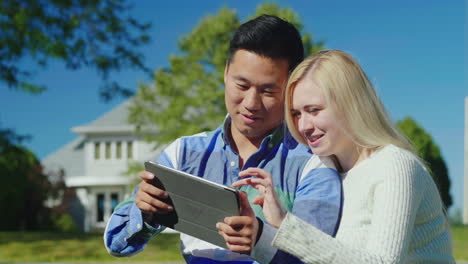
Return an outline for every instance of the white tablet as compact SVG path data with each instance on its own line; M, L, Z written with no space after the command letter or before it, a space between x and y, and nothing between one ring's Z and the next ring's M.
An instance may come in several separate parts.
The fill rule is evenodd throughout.
M217 233L216 222L223 222L225 217L239 215L239 200L238 191L231 187L224 185L215 183L199 177L167 167L151 161L145 162L145 169L156 176L152 183L155 186L168 192L169 198L163 201L173 206L174 211L166 215L155 215L154 222L211 243L221 247L226 248L226 244L222 236Z

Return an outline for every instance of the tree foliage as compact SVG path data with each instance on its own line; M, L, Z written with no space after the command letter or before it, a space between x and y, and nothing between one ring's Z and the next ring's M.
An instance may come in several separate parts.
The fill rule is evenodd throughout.
M228 8L222 8L217 14L205 16L190 33L181 37L178 43L180 53L170 56L169 61L170 66L156 70L153 84L141 84L130 108L129 121L137 126L142 133L144 127L152 127L151 133L143 133L147 140L162 143L171 141L178 137L216 128L226 115L226 110L224 104L224 90L223 75L228 53L229 42L234 32L241 23L236 11ZM258 6L255 13L250 19L263 14L276 15L294 24L302 33L306 56L307 55L323 47L321 42L314 42L311 34L303 32L303 26L297 14L291 8L283 8L274 3L266 3Z
M35 62L35 67L42 68L46 66L49 59L56 59L64 62L67 69L75 70L84 67L94 68L105 82L101 89L101 96L105 99L110 99L115 95L130 95L131 91L115 82L109 81L109 74L128 68L143 70L149 74L150 70L144 65L142 54L135 52L136 48L149 42L150 38L146 33L151 26L147 23L141 23L126 14L131 7L124 0L1 0L0 5L0 82L6 83L9 88L35 94L46 90L45 86L32 83L28 80L33 76L31 70L21 66L21 59L28 58Z
M405 119L397 122L397 127L412 143L415 149L420 156L426 163L435 182L438 187L440 193L445 207L447 210L452 204L452 198L450 194L450 181L447 167L439 149L438 145L434 142L432 138L417 122L407 116Z
M0 190L0 211L3 215L0 219L0 230L29 230L42 228L48 224L49 220L48 212L43 203L47 197L50 184L46 177L42 172L42 168L38 160L33 153L21 146L19 143L22 138L17 136L13 131L9 130L0 129L0 179L2 183Z

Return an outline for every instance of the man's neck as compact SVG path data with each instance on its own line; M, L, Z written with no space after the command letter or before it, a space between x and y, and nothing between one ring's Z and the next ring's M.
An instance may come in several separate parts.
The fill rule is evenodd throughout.
M254 153L260 148L261 143L266 135L259 137L249 137L241 133L235 128L231 127L230 132L231 136L232 144L237 151L239 155L239 167L242 168L246 160Z

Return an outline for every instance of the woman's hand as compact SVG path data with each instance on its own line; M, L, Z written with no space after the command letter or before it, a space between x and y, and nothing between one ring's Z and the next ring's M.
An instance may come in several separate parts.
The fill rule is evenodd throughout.
M277 228L279 228L282 222L285 217L287 212L284 208L280 202L274 187L271 174L262 169L258 168L249 168L245 170L240 172L238 176L243 177L252 176L251 178L247 178L234 182L231 186L237 187L247 185L249 185L257 189L261 194L254 198L253 203L259 205L263 208L263 213L268 223Z
M258 235L259 223L249 203L247 195L244 191L239 193L241 209L240 216L226 217L223 223L217 223L218 233L223 237L226 242L227 248L233 252L249 254L254 246Z

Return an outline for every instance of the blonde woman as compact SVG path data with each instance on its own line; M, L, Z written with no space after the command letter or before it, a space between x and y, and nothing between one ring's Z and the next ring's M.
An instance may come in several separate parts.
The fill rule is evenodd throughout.
M237 245L254 241L260 236L272 238L267 242L261 238L253 248L257 256L262 247L259 243L271 243L279 249L294 255L308 263L455 263L452 254L451 240L442 202L435 184L422 162L414 152L411 146L392 124L365 73L351 56L340 50L327 50L310 56L293 71L286 88L286 122L293 136L300 142L307 145L324 162L332 160L342 175L344 196L341 222L335 238L325 234L282 208L274 191L270 174L262 169L250 168L240 173L244 179L234 182L234 186L251 185L261 192L254 202L263 206L263 212L268 222L263 224L262 233L246 232L245 228L234 225L237 217L230 217L218 225L219 233L224 237L229 248L235 249ZM246 208L248 203L242 202ZM256 218L252 220L262 222Z

